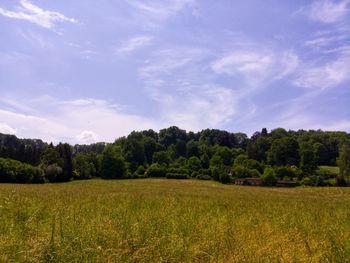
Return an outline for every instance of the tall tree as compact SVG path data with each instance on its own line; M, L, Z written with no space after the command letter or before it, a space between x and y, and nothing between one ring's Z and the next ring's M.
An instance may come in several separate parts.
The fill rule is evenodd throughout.
M341 147L339 153L338 163L340 171L340 176L349 183L350 181L350 147L349 143L344 143Z
M121 178L125 177L127 169L125 161L123 157L121 156L120 151L121 151L119 147L114 145L107 145L102 153L101 160L100 168L101 166L101 174L102 178L111 179Z

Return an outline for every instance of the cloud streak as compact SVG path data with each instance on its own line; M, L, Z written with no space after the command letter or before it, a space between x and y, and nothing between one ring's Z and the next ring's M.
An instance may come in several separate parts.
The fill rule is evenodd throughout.
M147 46L151 44L153 40L153 37L149 36L138 36L129 39L118 48L117 49L117 53L123 55L127 55L143 47Z
M347 14L348 12L348 5L350 2L349 0L344 0L336 2L331 0L315 0L311 5L309 9L309 18L315 21L319 21L325 23L333 23L341 21Z
M4 9L5 8L0 7L0 14L6 17L16 19L25 20L31 22L44 28L50 29L54 27L56 23L60 22L64 22L77 23L77 21L73 18L69 18L62 14L58 12L54 11L45 10L35 5L28 0L20 0L20 6L16 7L16 11L12 11Z

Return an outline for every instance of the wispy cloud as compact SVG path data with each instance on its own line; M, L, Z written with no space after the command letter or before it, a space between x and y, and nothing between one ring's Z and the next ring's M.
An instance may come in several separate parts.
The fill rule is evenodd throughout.
M170 0L166 2L157 0L153 0L151 1L147 0L143 1L133 0L126 0L130 5L138 9L144 13L145 14L150 16L155 19L160 20L166 19L175 14L183 8L188 5L194 2L194 0Z
M299 60L297 55L290 51L284 52L277 52L269 50L264 51L262 50L256 49L254 50L237 50L225 55L212 63L212 67L213 71L219 74L226 74L243 78L247 84L253 86L253 87L266 85L266 81L271 82L282 78L293 72L296 68L298 66Z
M1 7L0 8L0 14L7 17L17 19L26 20L33 23L45 28L50 29L54 27L57 22L65 22L76 23L77 21L73 18L69 18L62 14L58 12L54 11L45 10L35 5L28 0L20 0L20 6L16 7L15 11L7 10Z
M153 54L149 62L139 70L139 76L143 83L150 97L157 102L160 109L160 117L163 123L170 125L177 125L190 130L198 130L209 127L222 127L229 122L236 112L238 95L234 90L229 87L214 82L215 76L208 65L213 54L206 49L186 47L188 48L171 48L158 51Z
M135 10L132 13L132 19L137 22L138 26L140 25L146 29L153 29L160 26L164 25L164 22L177 14L187 7L194 3L197 0L171 0L167 1L159 0L124 0Z
M153 37L149 36L137 36L129 39L118 48L117 49L117 53L120 54L124 55L129 54L136 50L151 44L153 40Z
M127 135L133 130L139 130L152 128L157 129L164 127L156 121L146 117L126 113L117 105L111 104L103 100L88 99L70 100L65 101L46 96L35 99L25 99L27 100L12 99L12 109L4 110L0 108L0 117L1 121L0 128L0 132L13 133L20 137L40 138L46 141L78 143L90 143L98 140L112 142L118 137ZM20 113L13 105L22 104L29 108L33 109L27 113Z
M335 87L340 84L344 83L345 81L350 79L350 46L346 47L348 48L343 48L335 59L329 62L318 64L311 63L306 63L300 68L296 78L294 82L295 85L306 88L311 88L322 89Z
M315 0L311 5L308 10L308 14L311 20L319 21L325 23L332 23L341 21L347 14L348 12L348 5L350 2L349 0L334 1L332 0Z

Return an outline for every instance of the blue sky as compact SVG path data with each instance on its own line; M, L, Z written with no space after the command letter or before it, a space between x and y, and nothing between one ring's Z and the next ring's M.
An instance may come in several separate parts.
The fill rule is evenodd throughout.
M97 141L111 141L132 131L152 128L156 130L173 125L189 130L197 131L206 128L217 128L235 132L251 133L264 127L269 128L343 130L350 131L350 0L289 1L267 0L100 0L53 1L37 0L0 0L0 132L15 134L19 137L41 138L45 141L79 143L89 143Z

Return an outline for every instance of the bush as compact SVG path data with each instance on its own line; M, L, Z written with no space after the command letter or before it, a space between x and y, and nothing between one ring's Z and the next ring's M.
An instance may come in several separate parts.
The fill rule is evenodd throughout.
M197 171L192 172L191 176L192 178L196 178L200 180L210 180L212 179L211 174L211 173L210 169L200 169L197 173Z
M45 181L44 175L43 171L39 168L16 160L0 158L0 182L7 183L44 183Z
M246 159L245 166L248 168L252 170L257 170L259 173L260 174L264 172L265 166L264 164L256 160L250 159L248 159L247 161Z
M236 166L234 166L231 171L232 176L235 178L245 178L256 177L260 177L261 175L259 171L255 169L250 169L240 165Z
M202 180L212 180L212 177L210 175L204 174L198 174L196 177L197 179Z
M167 179L188 179L188 175L187 174L177 173L167 173L166 176Z
M146 174L146 176L149 177L166 177L167 170L166 167L162 166L158 164L153 164L147 169Z
M188 177L189 173L189 170L185 168L181 167L177 168L169 168L167 169L167 173L182 174L186 174Z
M313 180L309 177L304 177L300 182L301 185L306 186L313 186L314 184Z
M228 167L223 166L220 166L216 167L212 167L211 172L212 178L216 181L218 181L222 183L230 183L232 180L232 178L229 172L230 171Z
M133 175L133 178L145 178L147 177L146 172L146 168L145 170L144 166L140 165L142 166L139 166L136 170Z
M285 177L292 178L294 178L298 176L298 175L295 169L289 166L280 166L275 168L275 174L277 178L282 179Z
M57 177L59 177L62 173L63 171L61 167L56 164L51 164L53 165L49 165L44 169L45 176L49 182L55 182Z
M264 172L261 178L262 178L263 182L263 185L268 186L275 186L277 182L277 181L274 170L272 168L268 167L266 168L265 168Z

